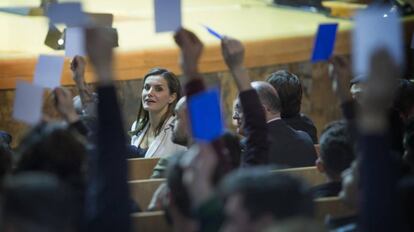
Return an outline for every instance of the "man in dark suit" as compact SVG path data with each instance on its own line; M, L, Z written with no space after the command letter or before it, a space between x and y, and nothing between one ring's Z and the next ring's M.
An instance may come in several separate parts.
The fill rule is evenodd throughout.
M269 150L268 157L269 163L290 167L295 167L312 166L317 156L314 146L311 139L308 134L302 131L298 131L293 129L285 122L281 118L281 104L276 90L267 82L260 81L258 82L252 82L252 87L256 90L258 94L265 113L268 129Z
M317 130L311 119L305 115L300 112L303 91L301 81L296 75L289 72L285 70L280 70L269 75L266 80L269 83L275 88L279 96L281 104L281 118L290 126L294 129L303 131L309 134L314 144L318 144Z

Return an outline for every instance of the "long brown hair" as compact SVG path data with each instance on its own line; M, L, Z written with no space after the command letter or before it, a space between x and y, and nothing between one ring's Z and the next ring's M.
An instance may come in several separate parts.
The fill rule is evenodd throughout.
M159 75L167 81L168 87L170 94L176 93L176 99L170 104L168 106L167 112L163 115L159 123L156 127L155 132L156 137L161 131L161 129L166 120L172 115L176 104L182 96L182 91L180 83L178 79L175 74L166 69L160 68L153 68L144 76L143 83L143 88L146 80L150 76ZM136 135L145 128L145 127L149 122L149 112L143 109L142 99L140 101L140 105L137 117L136 125L130 133L132 135ZM142 88L141 91L142 93Z

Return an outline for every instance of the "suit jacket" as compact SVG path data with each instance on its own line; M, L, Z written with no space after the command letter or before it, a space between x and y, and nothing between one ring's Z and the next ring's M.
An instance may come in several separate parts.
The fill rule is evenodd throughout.
M313 166L317 157L315 149L311 139L307 133L300 131L295 130L288 125L282 120L275 120L268 123L268 130L269 152L269 163L291 167L296 167Z
M296 130L300 130L306 132L311 138L314 144L318 144L317 131L316 127L315 126L310 118L303 114L298 114L297 116L286 118L281 117L286 123L294 129Z

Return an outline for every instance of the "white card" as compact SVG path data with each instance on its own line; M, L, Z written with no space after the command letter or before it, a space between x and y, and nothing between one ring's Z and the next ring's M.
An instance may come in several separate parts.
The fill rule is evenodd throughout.
M175 31L181 27L181 0L154 0L154 12L156 32L158 33L163 32Z
M42 114L43 94L43 88L38 86L33 85L25 82L18 82L16 85L15 97L14 101L13 114L13 118L31 125L38 123L41 119Z
M86 54L85 41L86 41L85 32L83 28L75 27L73 28L67 28L65 34L65 56L68 57L73 57L77 55L84 56L88 55Z
M60 86L60 84L62 73L64 61L64 57L60 56L46 55L40 55L36 66L35 71L33 82L35 85L53 89L56 87Z
M68 2L64 3L53 3L48 6L47 15L52 23L54 24L61 23L65 24L69 27L74 27L85 26L88 22L88 17L83 13L81 4L78 2Z
M398 13L390 13L389 8L373 7L359 12L355 15L355 26L353 34L353 49L352 53L353 57L353 66L354 76L360 75L364 76L368 76L369 72L371 59L374 52L381 48L386 48L395 61L402 69L404 65L404 58L402 38L401 20L400 19Z

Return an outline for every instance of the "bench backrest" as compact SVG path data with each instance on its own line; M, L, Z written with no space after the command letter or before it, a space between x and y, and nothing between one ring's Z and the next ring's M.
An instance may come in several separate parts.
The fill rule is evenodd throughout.
M322 184L326 182L326 178L323 174L319 172L315 166L314 166L309 167L291 168L275 170L275 172L278 172L285 173L300 177L306 181L310 186L314 186Z
M138 180L149 179L152 174L154 166L155 167L159 160L159 158L134 158L132 159L128 159L129 179L130 180Z
M154 193L161 183L165 182L165 179L150 179L148 180L141 180L129 181L130 193L133 200L140 206L142 210L146 210L151 200Z
M136 213L131 215L132 224L133 228L133 231L142 232L171 232L172 228L168 225L165 219L164 212L160 211L156 211L154 212L150 212Z

